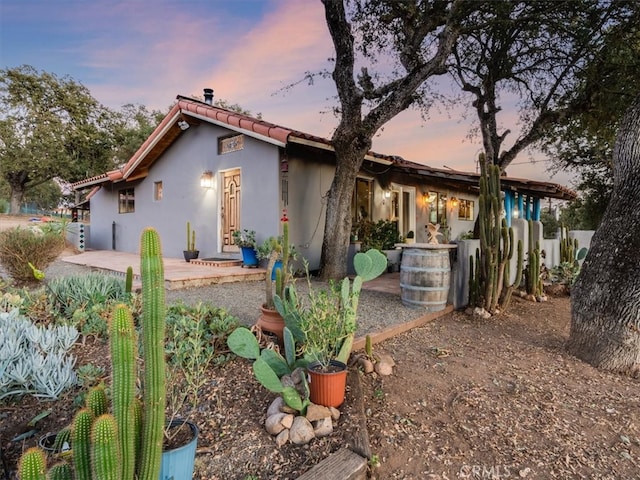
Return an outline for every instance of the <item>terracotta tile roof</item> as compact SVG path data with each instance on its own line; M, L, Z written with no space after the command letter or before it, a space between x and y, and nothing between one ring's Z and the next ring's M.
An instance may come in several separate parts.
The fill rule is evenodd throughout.
M184 96L178 95L177 102L132 157L122 168L89 178L72 184L72 189L79 189L107 182L114 182L144 177L151 165L184 131L177 124L182 120L194 125L202 121L214 123L283 147L292 143L301 144L333 152L331 140L272 123ZM406 160L399 156L385 155L371 151L367 154L366 159L393 166L397 170L424 178L443 179L470 186L477 185L480 174L435 168ZM502 177L502 184L512 190L564 199L574 199L577 193L558 184L507 177Z

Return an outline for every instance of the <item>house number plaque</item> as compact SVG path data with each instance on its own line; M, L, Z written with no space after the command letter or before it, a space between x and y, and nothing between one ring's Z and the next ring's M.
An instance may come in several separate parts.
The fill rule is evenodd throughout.
M224 154L229 153L235 151L242 150L244 146L244 135L241 134L230 137L223 138L219 140L219 153Z

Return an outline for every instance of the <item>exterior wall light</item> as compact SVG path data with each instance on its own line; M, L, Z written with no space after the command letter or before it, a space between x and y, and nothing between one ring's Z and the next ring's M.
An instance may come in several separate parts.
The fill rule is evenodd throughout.
M180 128L183 131L187 130L190 126L190 125L187 121L183 120L181 120L177 122L177 124Z
M212 188L213 186L213 173L210 171L206 171L204 172L203 172L200 178L200 186L203 188Z

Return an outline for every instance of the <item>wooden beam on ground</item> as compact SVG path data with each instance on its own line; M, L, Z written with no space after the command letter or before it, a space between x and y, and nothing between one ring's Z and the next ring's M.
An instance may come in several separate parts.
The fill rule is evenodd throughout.
M440 311L427 313L416 320L392 326L381 331L369 334L371 338L372 344L376 344L410 330L424 325L454 311L454 307L449 304L446 308ZM360 350L365 348L366 336L355 338L352 350Z
M332 454L303 475L297 478L299 480L366 480L367 464L367 460L361 456L347 448L344 448Z

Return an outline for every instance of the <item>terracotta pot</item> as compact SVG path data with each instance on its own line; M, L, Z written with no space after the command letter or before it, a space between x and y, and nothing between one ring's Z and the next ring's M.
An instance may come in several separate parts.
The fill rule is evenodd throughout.
M322 365L318 362L311 363L307 368L310 378L309 386L310 388L310 400L317 405L336 408L343 404L345 399L347 372L347 368L345 364L336 360L331 360L330 365L331 371L326 372L322 370Z
M263 331L269 332L274 334L279 338L279 343L283 344L283 330L285 325L283 317L279 314L277 310L265 308L263 304L261 307L261 314L256 323Z

